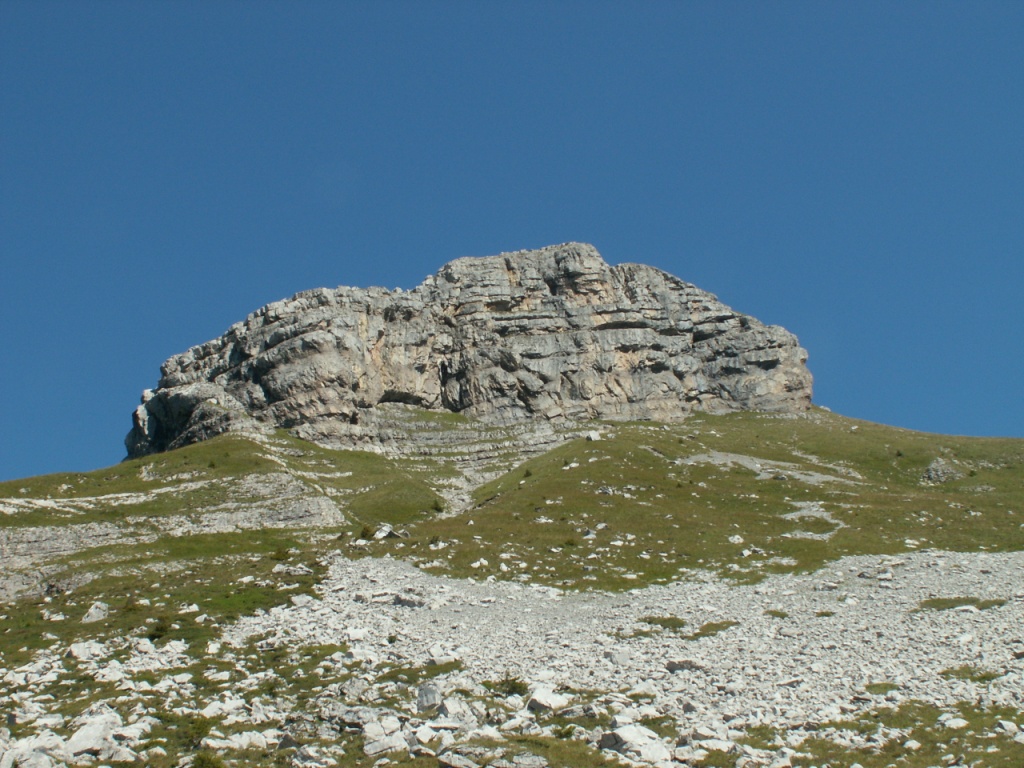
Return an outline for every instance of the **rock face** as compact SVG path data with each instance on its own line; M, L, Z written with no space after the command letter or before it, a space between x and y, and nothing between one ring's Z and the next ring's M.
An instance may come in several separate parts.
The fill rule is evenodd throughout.
M638 264L608 265L591 245L569 243L539 250L454 260L412 291L347 288L312 290L263 307L219 337L165 361L157 390L146 390L125 443L132 458L184 445L225 432L287 427L314 441L341 444L375 422L380 404L399 403L459 413L497 425L537 419L558 423L592 419L677 421L693 410L720 412L735 410L802 411L811 403L811 376L805 366L806 354L791 333L730 310L712 295L659 270Z

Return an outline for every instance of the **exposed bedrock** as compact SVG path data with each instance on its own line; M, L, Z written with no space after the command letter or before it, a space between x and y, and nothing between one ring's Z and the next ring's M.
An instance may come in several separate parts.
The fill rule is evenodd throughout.
M145 391L126 442L129 456L139 456L195 442L225 432L288 427L311 439L333 444L359 444L379 417L378 404L394 402L462 413L487 423L506 424L535 419L558 423L593 419L678 421L693 410L720 412L735 410L802 411L810 405L812 377L805 366L807 355L790 332L731 310L709 293L657 269L639 264L608 265L591 245L571 243L536 250L451 261L412 291L344 287L307 291L263 307L222 335L165 361L157 389Z

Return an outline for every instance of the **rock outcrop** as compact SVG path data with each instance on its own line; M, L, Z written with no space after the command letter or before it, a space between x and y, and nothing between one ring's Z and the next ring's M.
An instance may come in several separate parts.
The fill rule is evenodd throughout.
M561 424L591 419L678 421L693 410L724 412L733 410L802 411L811 403L811 376L805 366L806 354L792 334L733 311L708 293L652 267L634 264L608 265L591 245L570 243L537 250L452 261L412 291L346 288L311 290L261 308L220 337L166 360L157 389L145 391L126 442L129 456L139 456L192 443L227 431L261 431L269 427L291 428L307 439L334 445L354 444L379 418L381 404L400 403L463 414L496 425L535 419Z

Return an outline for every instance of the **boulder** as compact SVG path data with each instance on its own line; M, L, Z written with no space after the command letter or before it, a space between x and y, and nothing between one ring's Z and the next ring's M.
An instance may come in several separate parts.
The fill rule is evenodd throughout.
M937 485L963 478L964 474L957 466L950 461L941 457L937 457L929 465L921 478L921 482L926 485Z
M436 708L441 704L442 698L440 692L435 685L425 684L419 687L417 694L417 712L423 712Z
M655 732L643 726L635 724L629 724L617 728L602 735L599 742L599 747L621 753L627 757L649 763L672 760L672 751L663 743Z
M137 756L129 749L123 746L116 737L123 726L122 718L114 710L102 705L89 711L77 720L79 726L66 743L66 750L76 757L85 756L96 758L104 762L134 762Z
M106 647L103 643L92 640L72 643L66 655L79 661L92 661L104 658L107 653Z
M0 768L28 767L33 768L50 768L70 762L74 759L62 738L51 731L45 730L38 734L6 744L0 743Z
M480 768L479 764L460 754L452 752L437 755L438 764L440 768Z
M95 601L90 607L82 619L82 623L90 623L103 620L109 616L109 605L100 601Z
M528 710L537 711L556 711L564 708L569 705L570 698L564 695L556 693L550 688L544 687L539 687L532 692L527 703Z
M374 740L365 742L364 747L364 753L371 757L391 752L405 750L409 750L409 745L405 738L401 732L395 732Z

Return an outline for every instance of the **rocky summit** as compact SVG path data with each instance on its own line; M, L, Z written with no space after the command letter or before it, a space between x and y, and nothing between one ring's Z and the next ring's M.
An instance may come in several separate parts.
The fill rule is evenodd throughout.
M807 355L790 332L731 310L710 294L654 268L637 264L608 265L591 245L571 243L536 250L453 260L412 291L340 287L307 291L263 307L219 337L166 360L157 389L146 391L125 444L131 458L190 444L226 432L249 432L284 426L303 438L335 447L382 443L381 405L395 402L462 414L492 424L509 424L531 420L559 423L596 419L678 421L694 409L714 413L742 410L790 412L807 410L811 399L811 376L805 365Z

